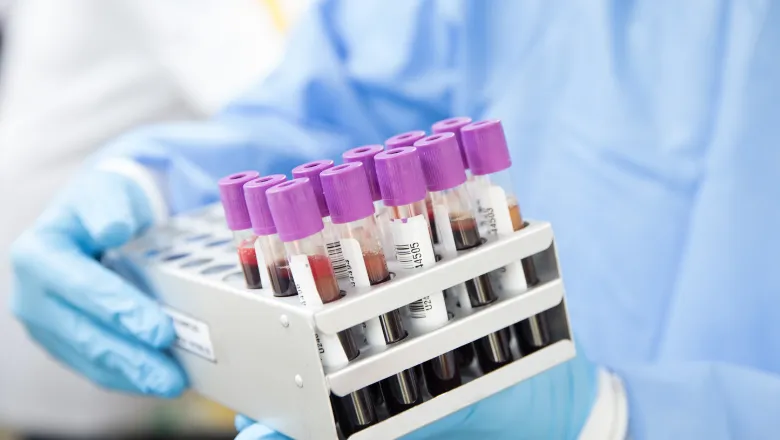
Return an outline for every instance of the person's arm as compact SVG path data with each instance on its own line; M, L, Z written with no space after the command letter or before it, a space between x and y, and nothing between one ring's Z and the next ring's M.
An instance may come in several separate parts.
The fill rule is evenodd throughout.
M155 171L175 212L216 199L214 182L220 176L243 169L255 169L264 174L275 172L286 173L303 161L325 157L335 157L345 149L364 144L380 142L391 135L414 128L430 126L432 122L451 115L453 74L457 69L454 44L458 41L458 11L447 11L448 7L431 0L419 2L390 2L334 1L319 2L301 19L292 35L284 61L270 77L245 93L206 124L186 123L152 127L126 135L111 144L101 155L131 157Z

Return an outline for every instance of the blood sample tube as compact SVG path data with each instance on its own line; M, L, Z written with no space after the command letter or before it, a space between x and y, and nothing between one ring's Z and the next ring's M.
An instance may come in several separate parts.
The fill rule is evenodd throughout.
M517 199L514 195L510 172L511 159L501 122L497 120L486 120L469 124L461 129L461 139L475 180L471 186L478 211L481 230L488 236L506 236L525 227ZM539 282L535 266L530 256L518 262L512 263L499 270L497 278L500 284L499 294L508 296L522 293ZM550 343L550 335L545 314L541 313L518 323L519 345L525 355L542 348Z
M472 122L472 119L468 117L452 117L454 118L445 119L437 122L432 125L432 134L445 133L452 133L457 141L463 164L466 170L467 180L472 180L467 158L464 150L462 146L461 135L461 129Z
M325 304L341 299L340 290L332 267L326 251L323 235L324 224L313 188L308 178L300 178L280 183L266 191L267 199L279 237L284 242L289 264L301 303L307 307L316 310ZM346 436L370 425L377 421L373 398L368 387L336 399L344 416L340 418L340 425ZM322 363L326 367L337 368L345 365L360 354L352 337L352 333L349 329L334 335L318 334L317 339Z
M286 180L286 176L278 174L254 179L244 184L244 194L248 211L250 216L253 230L256 236L255 247L258 264L263 285L272 288L275 296L284 297L298 294L287 261L284 245L278 235L268 204L266 191L272 187Z
M247 288L252 289L258 289L263 288L254 245L256 237L252 230L251 220L246 205L243 189L244 184L259 177L259 173L252 171L245 171L226 176L219 180L218 185L227 224L233 233L234 243L237 249L240 263L244 276Z
M387 150L404 147L411 147L417 140L421 139L426 136L426 132L422 130L416 130L398 134L389 138L385 142L385 146Z
M412 147L415 142L425 137L426 135L425 131L419 130L414 130L396 135L386 140L385 143L387 150L404 147ZM432 203L429 195L426 195L425 203L428 213L428 218L431 223L429 226L433 243L438 245L439 241L438 232L433 223Z
M438 133L416 141L415 146L418 151L433 205L435 225L438 230L442 245L440 249L444 257L452 258L456 256L458 251L474 248L482 243L476 219L476 213L467 188L467 177L454 133ZM511 362L510 339L511 331L501 330L475 341L480 366L485 374ZM494 302L497 298L494 294L489 274L485 274L448 289L457 296L462 308L481 307Z
M389 211L383 204L375 169L374 157L385 149L382 145L367 145L348 150L343 153L342 157L345 163L349 163L358 162L363 164L367 177L375 211L376 222L380 232L384 253L387 258L394 258L394 251L389 223Z
M347 269L343 257L338 237L332 224L329 211L322 189L320 178L320 173L334 166L333 160L320 160L303 164L293 169L292 172L294 178L308 178L315 193L317 205L320 211L324 225L323 235L326 241L326 249L337 278L337 280L346 280L348 276Z
M391 279L382 247L376 222L369 184L364 166L360 161L336 166L321 173L322 186L329 206L332 220L340 238L342 251L350 273L349 278L352 286L365 287L382 283ZM422 396L417 385L417 378L412 368L385 379L380 383L390 414L397 414L422 402ZM372 319L365 323L365 334L369 345L383 347L400 341L407 336L399 311L395 310Z
M436 261L432 245L427 210L425 206L426 190L425 180L417 150L413 147L402 147L377 154L375 158L376 170L384 202L391 212L391 228L395 246L396 259L404 269L415 269L433 266ZM447 324L448 318L443 292L432 292L431 294L409 305L410 326L412 330L419 334L430 332ZM428 390L434 397L455 388L462 383L454 352L448 352L427 361L423 365Z

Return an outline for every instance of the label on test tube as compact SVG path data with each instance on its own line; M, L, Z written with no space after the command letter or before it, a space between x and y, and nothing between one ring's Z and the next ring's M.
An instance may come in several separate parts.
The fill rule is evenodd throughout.
M391 220L391 227L395 249L396 258L403 269L415 269L432 266L436 261L431 241L428 222L422 214L402 220L398 219ZM437 329L447 323L448 317L444 296L440 291L409 304L410 323L414 331L423 333Z
M453 230L451 225L449 208L445 205L439 204L433 206L434 219L437 230L443 256L447 258L454 258L457 254L457 247L455 243ZM453 298L452 305L465 310L472 310L469 296L465 284L461 283L446 290Z
M326 250L337 279L342 280L348 278L348 270L343 255L340 242L337 237L335 229L330 217L323 218L324 228L324 236L326 240Z
M366 287L371 285L362 250L358 241L350 238L340 240L342 253L348 269L348 278L352 287ZM386 342L379 318L376 317L363 324L365 339L366 343L373 346L385 346Z
M348 277L351 285L359 287L365 287L370 286L370 281L360 245L357 240L350 238L340 240L340 246Z
M308 256L304 255L295 255L290 257L290 269L298 291L298 296L300 303L310 309L317 310L323 306L309 262ZM315 333L316 338L321 361L324 366L329 367L337 367L347 364L349 361L337 335L322 335Z
M480 229L485 231L487 235L494 237L506 236L514 232L512 221L505 191L501 187L490 184L487 188L483 188L476 200ZM499 289L499 295L504 296L511 294L521 293L527 290L526 278L520 261L515 261L493 272L491 277Z
M263 251L260 244L261 239L257 239L255 242L255 249L256 257L258 264L258 268L261 280L262 287L264 288L273 290L273 286L270 278L269 267L266 263Z
M476 200L478 215L478 222L481 228L489 235L505 236L514 232L512 222L507 203L506 193L501 187L494 185L490 185L486 188L483 188Z

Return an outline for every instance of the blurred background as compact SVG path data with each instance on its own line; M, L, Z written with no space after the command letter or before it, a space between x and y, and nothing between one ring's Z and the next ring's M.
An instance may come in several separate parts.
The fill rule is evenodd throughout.
M235 438L232 412L190 394L170 402L107 393L57 364L27 338L23 329L9 316L8 302L12 281L9 270L8 247L15 237L34 219L79 166L82 160L106 141L138 125L168 120L205 118L270 71L281 59L288 30L310 2L305 0L0 0L0 206L11 207L12 215L0 215L0 344L5 349L0 363L0 440L16 439ZM46 179L28 179L31 174L46 175Z

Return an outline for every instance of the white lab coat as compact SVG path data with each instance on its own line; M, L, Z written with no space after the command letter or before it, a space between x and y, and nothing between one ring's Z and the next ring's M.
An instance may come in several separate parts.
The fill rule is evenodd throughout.
M84 436L132 429L148 418L153 401L104 392L50 360L44 352L28 340L21 326L11 319L7 309L10 285L7 248L15 236L28 226L89 153L117 134L150 121L205 117L267 73L277 63L283 49L284 35L269 8L271 0L24 0L16 4L7 27L0 99L0 276L0 428ZM306 5L308 0L278 0L289 23Z

